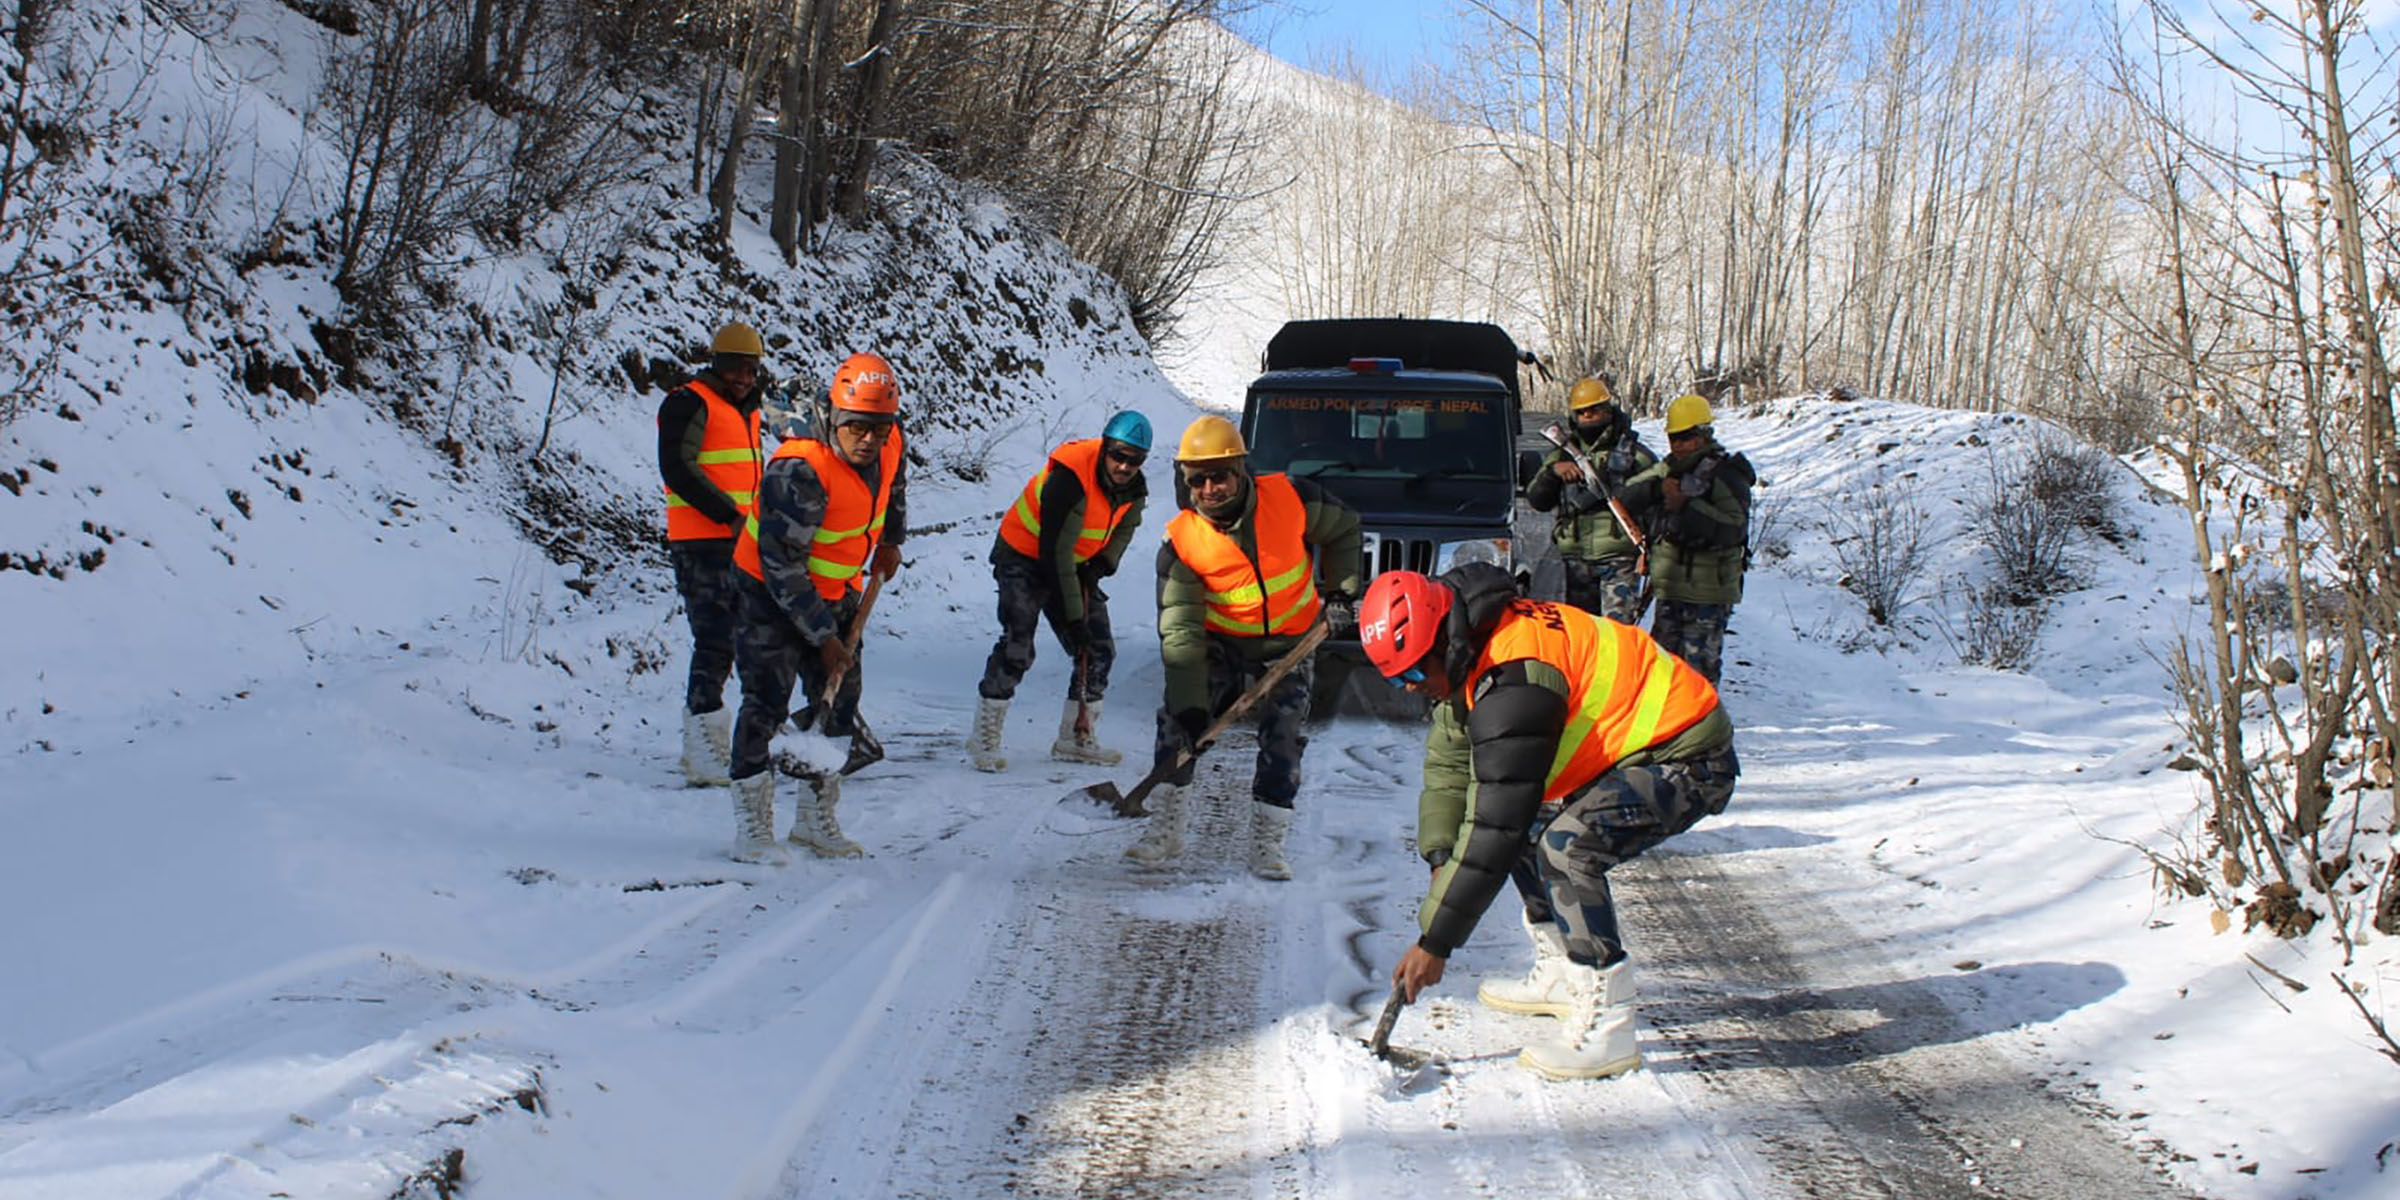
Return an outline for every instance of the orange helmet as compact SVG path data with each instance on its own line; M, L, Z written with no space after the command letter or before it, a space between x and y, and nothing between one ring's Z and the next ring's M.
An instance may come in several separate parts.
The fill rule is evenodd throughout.
M879 355L862 352L851 355L837 369L829 393L833 425L857 421L884 423L896 421L898 416L899 386L891 365Z
M1452 591L1442 583L1415 571L1393 570L1377 575L1367 588L1358 608L1359 641L1368 660L1388 679L1396 679L1417 666L1434 646L1452 604Z

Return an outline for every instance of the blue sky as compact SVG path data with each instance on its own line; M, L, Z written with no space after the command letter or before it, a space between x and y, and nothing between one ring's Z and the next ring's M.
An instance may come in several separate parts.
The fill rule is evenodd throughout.
M1325 54L1349 43L1366 63L1401 75L1420 53L1446 54L1452 5L1450 0L1284 0L1266 5L1234 22L1236 30L1283 60L1302 66L1316 66Z

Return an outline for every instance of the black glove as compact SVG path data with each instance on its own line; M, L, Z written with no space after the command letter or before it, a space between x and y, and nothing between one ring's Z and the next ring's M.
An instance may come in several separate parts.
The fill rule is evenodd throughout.
M1113 566L1095 557L1078 565L1075 573L1082 588L1088 593L1097 591L1099 581L1113 574Z
M1191 708L1175 712L1172 718L1183 734L1185 740L1196 754L1206 749L1208 745L1200 740L1212 721L1208 712L1205 708Z
M1323 617L1333 629L1353 629L1357 623L1357 599L1339 593L1328 596L1323 605Z
M1058 622L1056 632L1067 653L1081 655L1089 648L1091 637L1088 617Z

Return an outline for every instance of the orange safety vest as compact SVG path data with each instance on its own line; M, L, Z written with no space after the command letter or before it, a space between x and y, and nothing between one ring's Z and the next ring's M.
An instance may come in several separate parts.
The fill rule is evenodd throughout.
M695 379L683 385L701 398L706 418L698 464L703 475L745 512L752 507L762 470L760 412L754 409L746 415L708 386ZM672 541L735 538L736 529L706 517L663 483L668 538Z
M1039 510L1041 494L1052 471L1061 465L1073 472L1085 492L1084 524L1073 541L1073 554L1077 563L1088 561L1107 544L1131 507L1131 501L1111 507L1101 487L1099 474L1103 439L1094 438L1067 442L1054 451L1048 464L1033 476L1014 505L1002 517L1001 536L1008 546L1029 557L1038 557L1041 526ZM1105 515L1105 524L1093 524L1099 515Z
M814 438L785 439L770 461L793 457L806 458L826 492L827 505L810 550L806 565L819 596L829 602L840 599L845 590L865 590L864 569L879 542L886 520L892 487L902 460L904 437L896 427L882 449L874 490L829 444ZM756 502L751 504L734 555L736 565L756 579L764 580Z
M1509 604L1468 677L1473 681L1498 664L1532 658L1559 669L1570 679L1569 716L1544 783L1543 800L1553 802L1580 789L1628 755L1673 738L1705 718L1717 707L1718 696L1709 681L1637 628L1560 604L1520 599ZM1466 691L1467 708L1474 708L1474 687Z
M1298 635L1312 627L1321 609L1311 557L1304 539L1307 514L1297 490L1283 474L1258 475L1253 482L1256 501L1253 523L1260 558L1255 564L1246 557L1236 542L1195 510L1182 510L1169 523L1167 535L1179 559L1199 576L1206 590L1205 626L1212 631L1247 637Z

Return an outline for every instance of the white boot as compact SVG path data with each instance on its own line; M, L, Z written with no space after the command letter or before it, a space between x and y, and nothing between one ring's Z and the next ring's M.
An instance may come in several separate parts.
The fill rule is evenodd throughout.
M789 841L822 857L856 857L864 855L863 847L843 834L835 817L843 778L838 774L829 774L813 783L800 797L794 823L788 835Z
M1559 1038L1527 1045L1518 1057L1521 1064L1551 1079L1592 1079L1613 1077L1639 1067L1641 1059L1636 1045L1632 982L1627 959L1620 959L1606 970L1570 963L1564 968L1570 993L1570 1008L1559 1028Z
M721 707L713 712L702 714L685 712L683 720L683 744L681 767L688 785L696 787L721 786L729 782L727 771L730 754L730 707Z
M1078 735L1079 712L1088 714L1088 728L1096 730L1101 711L1101 701L1080 702L1070 699L1065 702L1059 733L1050 751L1053 760L1115 766L1122 761L1122 752L1101 746L1093 734Z
M1000 752L1009 700L979 697L973 725L967 743L972 764L978 771L997 772L1006 769L1007 761Z
M1125 852L1125 857L1145 866L1163 865L1181 857L1187 813L1182 788L1173 784L1160 784L1145 798L1150 814L1149 822L1139 840Z
M1293 814L1293 809L1253 801L1251 829L1252 838L1248 861L1249 870L1260 878L1273 881L1285 881L1293 877L1284 857L1284 845Z
M737 861L779 866L789 861L773 836L775 775L770 769L732 782L732 792L736 821L736 834L732 856Z
M1535 954L1532 968L1523 979L1488 978L1479 986L1478 999L1489 1007L1506 1012L1566 1018L1571 1005L1566 969L1570 964L1563 934L1554 921L1533 922L1520 911L1521 922L1532 942Z

